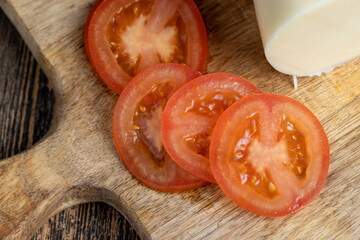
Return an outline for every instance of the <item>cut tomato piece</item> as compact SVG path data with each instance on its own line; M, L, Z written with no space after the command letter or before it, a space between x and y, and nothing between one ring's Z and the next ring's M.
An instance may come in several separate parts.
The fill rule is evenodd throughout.
M329 145L327 137L320 123L311 111L300 103L288 97L272 94L256 94L245 97L234 104L223 113L215 126L210 146L210 161L214 176L222 190L235 202L242 207L259 215L275 217L295 213L312 201L319 193L326 180L329 164Z
M127 0L123 1L117 0L98 0L89 13L85 28L85 46L89 61L100 78L115 92L120 93L129 80L141 71L150 66L168 62L185 64L198 71L204 72L208 50L206 30L200 13L195 3L191 0Z
M163 145L161 135L161 118L164 107L171 95L181 86L188 81L202 74L195 71L186 66L175 64L163 64L151 67L142 72L132 79L123 91L116 105L113 120L113 133L115 144L122 161L126 167L132 174L136 178L145 185L155 190L167 192L176 192L193 189L206 184L206 182L191 175L176 164L167 153Z
M225 109L233 103L244 96L255 93L261 92L258 88L246 80L238 76L224 73L215 73L202 76L191 81L176 91L169 101L164 111L162 119L162 135L165 147L170 155L179 165L192 174L207 181L216 183L212 173L208 156L210 140L213 128L216 122Z

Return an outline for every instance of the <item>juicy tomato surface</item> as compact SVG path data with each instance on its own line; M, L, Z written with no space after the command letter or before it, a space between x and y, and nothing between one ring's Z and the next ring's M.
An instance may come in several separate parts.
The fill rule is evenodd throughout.
M213 128L219 117L223 112L227 108L236 101L244 96L255 93L261 93L259 89L248 81L238 76L225 73L213 73L196 78L183 86L173 94L165 108L162 119L162 135L165 147L171 158L182 167L193 175L210 182L216 182L212 173L209 160L209 146Z
M255 94L243 98L227 109L219 119L214 129L210 147L210 161L213 173L219 185L225 193L229 197L240 206L259 215L274 217L287 215L297 212L313 200L319 193L326 180L329 164L329 145L327 137L319 121L310 110L300 103L288 97L272 94Z
M167 62L185 64L197 71L204 72L208 51L206 29L200 13L195 3L191 0L98 0L90 11L87 20L85 28L85 48L90 62L98 76L113 90L119 94L132 77L149 66Z
M116 147L123 163L132 174L136 178L145 185L156 190L166 192L176 192L193 189L206 184L206 182L191 175L176 164L167 153L163 145L161 134L161 118L164 107L170 97L177 89L188 81L202 74L195 71L186 66L175 64L161 64L149 68L139 74L129 82L121 94L116 105L113 118L113 135Z

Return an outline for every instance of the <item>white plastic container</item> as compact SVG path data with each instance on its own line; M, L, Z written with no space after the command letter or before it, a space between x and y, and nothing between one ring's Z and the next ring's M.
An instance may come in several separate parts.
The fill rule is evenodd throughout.
M360 0L254 0L255 8L264 48L265 54L268 61L277 71L294 76L305 76L320 75L321 73L331 71L334 67L339 66L359 56L360 54Z

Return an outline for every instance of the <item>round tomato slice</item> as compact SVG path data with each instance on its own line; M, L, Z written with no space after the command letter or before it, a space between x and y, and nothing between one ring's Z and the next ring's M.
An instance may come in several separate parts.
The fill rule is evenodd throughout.
M186 84L173 94L165 108L162 119L162 135L165 147L172 158L182 167L193 175L210 182L216 183L211 170L209 159L209 148L210 140L213 128L219 117L227 107L244 96L255 93L261 93L259 89L248 81L238 76L225 73L215 73L202 76L195 79Z
M327 137L320 123L311 111L299 102L284 96L263 93L247 96L235 103L224 112L219 119L214 129L210 147L210 161L214 176L222 190L235 202L242 207L259 215L275 217L295 213L312 201L319 193L325 182L329 165L329 145Z
M161 135L161 116L166 103L172 94L183 84L201 74L193 70L188 67L176 64L164 64L151 67L142 72L130 81L121 94L116 105L113 120L113 135L117 150L124 164L131 173L136 178L145 185L155 190L167 192L176 192L193 189L200 186L204 185L206 182L191 175L176 164L167 153L163 145Z
M99 77L115 92L120 93L131 78L141 71L150 66L162 63L176 63L185 64L197 71L204 72L208 50L206 30L202 17L195 3L191 0L118 0L98 0L90 11L85 28L85 48L90 62Z

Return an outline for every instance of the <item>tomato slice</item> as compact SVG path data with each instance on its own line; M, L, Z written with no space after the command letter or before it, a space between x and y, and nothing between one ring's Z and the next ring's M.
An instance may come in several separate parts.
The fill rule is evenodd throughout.
M284 96L263 93L247 96L237 102L227 109L219 119L214 129L210 147L210 161L214 176L222 190L235 202L242 207L259 215L275 217L295 213L311 202L319 193L325 182L329 165L329 145L327 137L320 123L311 111L299 102Z
M206 30L200 13L195 3L191 0L123 0L98 0L90 11L85 28L85 46L89 61L100 78L115 92L120 93L129 80L141 71L150 66L168 62L185 64L198 71L204 72L208 50Z
M170 155L179 165L192 174L207 181L215 183L216 182L211 170L209 159L209 147L211 135L216 122L224 110L237 100L246 95L261 92L258 88L246 80L238 76L224 73L215 73L202 76L195 79L186 84L173 94L164 111L162 119L162 135L165 147Z
M151 67L142 72L130 81L121 94L116 105L113 120L113 135L116 147L123 163L132 174L136 178L145 185L156 190L166 192L176 192L193 189L207 183L191 175L176 164L167 153L162 143L160 126L162 113L166 103L175 90L188 81L202 74L195 71L186 66L175 64L163 64Z

